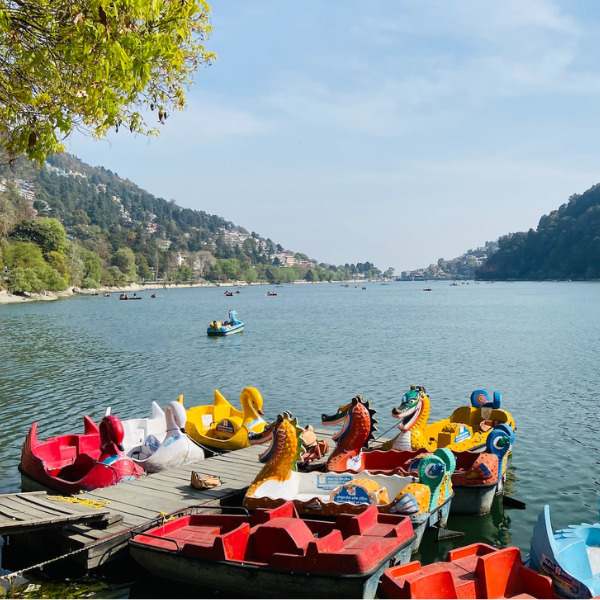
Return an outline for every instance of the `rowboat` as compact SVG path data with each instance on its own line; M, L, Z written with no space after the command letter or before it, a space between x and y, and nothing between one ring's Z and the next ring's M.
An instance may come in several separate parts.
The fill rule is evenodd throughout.
M524 565L518 548L510 547L499 550L486 544L478 543L450 551L447 561L422 566L420 562L412 562L405 565L391 567L384 572L379 590L379 596L383 598L412 598L417 599L440 598L554 598L551 579L539 574Z
M204 451L183 432L186 422L186 411L182 404L184 396L180 396L180 401L173 401L169 403L164 412L156 402L152 402L152 416L147 418L123 420L124 433L123 446L125 453L143 467L146 472L152 473L200 461L205 458ZM111 414L109 408L106 414Z
M215 390L213 404L193 406L187 410L185 431L193 440L202 445L220 451L229 451L243 448L249 446L249 432L257 433L262 431L266 424L263 415L263 399L259 390L254 387L245 387L240 394L241 410L236 408L223 396L219 390ZM180 399L183 403L183 395Z
M529 562L532 567L551 578L559 595L568 598L590 598L600 596L600 523L575 525L553 532L549 506L545 505L537 520L532 536Z
M66 494L76 493L82 490L88 491L113 485L123 480L139 478L144 474L144 470L124 453L122 445L124 434L122 423L116 416L105 416L98 427L89 417L84 416L84 434L69 434L52 437L44 441L38 439L38 422L33 423L23 445L19 468L22 478L22 486L25 491L39 489L56 491Z
M238 319L236 311L230 310L228 314L228 319L223 322L214 320L207 326L207 336L226 336L243 331L245 324L244 322Z
M373 598L382 572L390 563L403 564L410 559L410 550L414 535L410 519L395 515L381 515L373 505L355 515L345 514L338 516L335 522L305 519L298 516L292 502L286 502L273 509L259 510L251 515L227 514L187 514L134 537L130 542L130 554L148 572L170 580L189 584L230 597L251 594L257 597Z

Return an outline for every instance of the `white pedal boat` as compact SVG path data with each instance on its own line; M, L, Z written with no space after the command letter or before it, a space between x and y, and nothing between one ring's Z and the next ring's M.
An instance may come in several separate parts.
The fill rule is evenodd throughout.
M171 401L163 410L156 402L152 402L152 412L150 418L129 419L122 421L125 433L122 445L126 454L142 466L148 474L204 460L205 456L203 449L184 433L186 418L186 411L182 404L176 401ZM106 412L110 414L110 407Z

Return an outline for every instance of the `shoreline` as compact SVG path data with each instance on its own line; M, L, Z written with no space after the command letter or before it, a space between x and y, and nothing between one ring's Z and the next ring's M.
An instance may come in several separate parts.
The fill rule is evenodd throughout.
M265 282L257 282L233 281L231 282L199 282L188 284L181 284L171 283L167 284L155 283L143 283L120 286L102 286L98 288L83 289L75 287L70 287L65 290L54 292L47 291L38 293L32 293L27 296L12 294L6 290L0 288L0 305L18 304L34 302L54 301L79 296L93 296L106 293L135 292L165 289L225 287L275 286L280 284ZM320 281L310 282L303 280L288 282L284 285L347 284L381 283L385 280L360 280Z

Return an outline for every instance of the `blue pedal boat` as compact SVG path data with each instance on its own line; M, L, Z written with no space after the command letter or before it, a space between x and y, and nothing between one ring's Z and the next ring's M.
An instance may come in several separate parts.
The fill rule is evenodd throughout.
M207 336L226 336L243 331L245 324L244 322L238 319L236 311L230 310L228 314L228 320L223 322L219 321L212 321L207 328Z
M547 504L538 518L532 537L529 561L531 567L552 578L555 589L560 596L568 598L592 598L600 595L600 523L572 525L553 533L550 517L550 509Z

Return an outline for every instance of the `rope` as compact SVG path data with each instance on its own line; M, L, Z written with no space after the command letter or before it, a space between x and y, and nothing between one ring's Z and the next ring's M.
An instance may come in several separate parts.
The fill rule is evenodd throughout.
M106 500L97 500L81 498L70 496L60 496L48 496L48 499L67 503L80 504L94 508L104 508L110 504L110 501Z
M388 429L382 433L376 438L372 441L375 442L380 441L382 438L399 425L395 424Z

